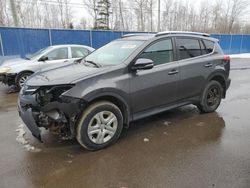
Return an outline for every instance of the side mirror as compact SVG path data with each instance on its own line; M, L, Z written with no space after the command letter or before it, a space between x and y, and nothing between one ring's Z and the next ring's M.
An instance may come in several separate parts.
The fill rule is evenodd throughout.
M152 69L154 66L154 62L150 59L143 58L139 58L139 60L138 58L133 66L132 65L132 70L145 70Z
M49 57L43 56L37 61L47 61L49 59L47 58Z

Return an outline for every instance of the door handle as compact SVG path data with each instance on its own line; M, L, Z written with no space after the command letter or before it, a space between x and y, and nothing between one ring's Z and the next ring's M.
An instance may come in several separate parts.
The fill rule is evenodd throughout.
M179 71L175 69L171 70L169 73L168 71L168 75L171 75L178 74Z
M212 67L214 65L212 63L208 63L204 65L206 68Z

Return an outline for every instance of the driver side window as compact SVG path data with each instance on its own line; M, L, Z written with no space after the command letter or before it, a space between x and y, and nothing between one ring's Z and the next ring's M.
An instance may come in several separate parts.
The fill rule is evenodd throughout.
M138 57L140 58L144 58L151 59L154 63L156 65L167 63L173 61L173 50L172 43L171 39L163 39L165 40L161 40L153 44L144 50L144 52Z
M68 48L66 47L64 48L62 48L56 49L50 52L45 56L48 57L48 61L53 60L68 59Z

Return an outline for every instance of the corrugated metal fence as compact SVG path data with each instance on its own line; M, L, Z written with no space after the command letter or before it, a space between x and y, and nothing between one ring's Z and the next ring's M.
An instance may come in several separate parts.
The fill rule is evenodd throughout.
M50 45L65 44L81 44L91 46L95 48L98 48L107 43L115 39L120 37L125 34L134 33L136 32L109 31L83 30L73 30L51 29L40 29L20 28L16 28L0 27L0 56L7 56L18 55L23 56L26 54L32 53L40 49ZM250 35L223 35L213 34L212 36L219 39L222 47L225 53L228 54L243 53L250 52Z

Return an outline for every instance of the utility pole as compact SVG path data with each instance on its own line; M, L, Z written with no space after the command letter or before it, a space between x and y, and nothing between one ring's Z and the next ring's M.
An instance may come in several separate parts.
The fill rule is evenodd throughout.
M13 18L14 22L14 24L17 28L18 24L18 20L16 11L16 7L14 1L15 0L10 0L10 5Z
M160 0L158 0L158 24L157 31L160 32Z
M119 4L120 18L121 20L120 21L121 25L120 23L122 31L124 31L124 22L122 10L122 4L121 0L119 0Z

